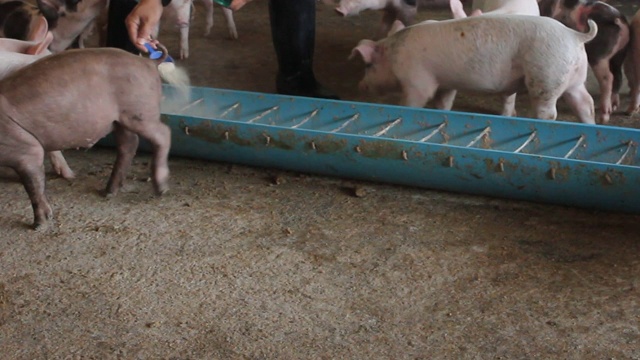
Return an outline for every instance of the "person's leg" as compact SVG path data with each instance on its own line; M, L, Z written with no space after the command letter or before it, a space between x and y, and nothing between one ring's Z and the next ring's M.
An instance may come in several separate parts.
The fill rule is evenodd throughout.
M106 47L112 47L119 48L135 54L139 54L139 51L130 40L125 23L125 19L137 4L136 0L110 0L108 15Z
M316 0L269 0L269 11L273 43L278 62L278 72L276 80L276 89L279 94L337 99L336 95L317 82L313 72L313 58L315 42Z

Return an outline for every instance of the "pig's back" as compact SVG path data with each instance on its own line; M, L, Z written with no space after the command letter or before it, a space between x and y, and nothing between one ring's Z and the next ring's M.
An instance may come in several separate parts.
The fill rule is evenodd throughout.
M0 92L6 97L17 101L24 96L25 100L43 96L48 97L57 93L75 93L84 97L96 96L106 91L109 87L126 88L126 83L141 83L148 82L150 77L160 78L153 62L118 49L108 48L70 50L45 57L17 71L9 76L0 83ZM124 80L124 84L119 83Z
M553 19L526 15L483 15L460 19L423 23L406 28L404 34L397 33L401 38L392 46L397 49L395 58L392 62L401 67L418 71L417 67L435 77L440 84L463 90L494 91L516 85L515 81L522 77L524 68L532 65L531 62L539 62L549 55L549 49L571 46L583 46L566 27ZM414 63L407 64L406 58L412 58Z
M16 121L24 128L35 135L47 150L60 149L72 147L89 147L113 126L113 122L118 120L123 112L133 113L159 107L161 95L161 82L154 62L116 49L92 49L70 50L41 59L17 71L0 82L0 94L5 97L15 110ZM80 133L82 142L76 143Z

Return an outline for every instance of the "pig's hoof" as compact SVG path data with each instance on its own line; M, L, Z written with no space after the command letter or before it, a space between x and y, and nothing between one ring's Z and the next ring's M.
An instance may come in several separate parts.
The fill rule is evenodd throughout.
M599 119L599 120L601 124L607 124L609 122L610 118L610 114L606 113L602 113Z
M32 225L33 230L38 231L43 231L47 229L50 223L50 221L52 218L52 216L49 216L48 219L36 219L34 222L33 227Z
M639 112L640 114L640 106L638 107L630 106L632 107L629 107L626 113L626 114L630 116L637 115Z
M70 181L74 179L75 179L75 173L70 169L64 169L56 173L64 179Z
M158 189L156 190L156 194L157 196L161 196L165 194L169 191L169 188L167 187L163 187L165 188Z
M116 189L110 189L108 188L104 190L103 196L108 199L110 199L114 197L118 194L118 190Z

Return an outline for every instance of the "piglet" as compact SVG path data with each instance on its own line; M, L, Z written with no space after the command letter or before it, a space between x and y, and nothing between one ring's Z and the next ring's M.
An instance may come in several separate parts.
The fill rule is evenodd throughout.
M553 120L557 117L556 101L562 95L582 122L594 124L593 100L584 86L588 68L584 44L596 35L597 27L593 21L589 21L590 31L586 34L570 29L550 18L522 15L484 15L454 20L425 22L405 28L399 22L395 23L388 37L379 41L363 40L353 50L351 56L360 55L366 64L365 75L359 86L362 91L382 92L398 90L402 92L402 105L422 107L436 95L436 108L449 110L451 103L447 99L457 90L502 94L509 97L523 87L527 88L537 118Z
M619 97L619 91L622 84L622 68L628 47L629 39L629 25L625 16L612 6L600 1L586 0L541 0L539 3L541 15L555 18L567 26L580 31L586 31L588 18L595 21L599 29L597 36L590 42L585 45L589 63L597 79L600 89L600 114L599 118L602 123L607 123L612 112L618 108L620 102Z
M14 72L0 82L0 166L10 167L17 172L30 198L34 212L34 228L41 228L52 218L53 212L45 194L45 177L43 167L44 152L75 148L89 148L110 132L114 132L118 154L106 190L107 195L115 195L122 186L127 172L138 146L138 135L148 140L153 145L153 183L157 193L162 194L168 190L169 171L167 161L170 145L170 129L160 121L160 106L162 91L158 65L167 58L166 48L159 46L164 54L159 60L152 60L112 48L80 49L66 51L46 57Z
M630 26L630 42L629 51L624 66L630 90L630 103L627 112L629 114L635 114L640 113L640 9L632 19Z

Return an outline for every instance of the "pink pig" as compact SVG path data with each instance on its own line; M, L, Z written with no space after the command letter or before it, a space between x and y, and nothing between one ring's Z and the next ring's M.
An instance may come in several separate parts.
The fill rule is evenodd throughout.
M18 173L29 196L34 210L34 228L39 229L54 215L45 193L45 181L43 159L45 152L52 152L72 148L89 148L110 132L114 132L118 153L114 167L106 189L107 194L115 195L122 186L127 172L138 146L138 135L145 138L153 145L153 181L156 192L161 194L167 191L169 172L167 160L171 140L169 127L160 121L160 104L162 96L161 78L158 66L167 56L166 49L160 45L164 56L156 61L111 48L69 50L48 56L16 71L0 81L0 166L10 167Z
M528 90L536 116L541 119L555 120L557 115L556 102L561 95L569 104L582 122L594 124L594 101L587 91L585 85L588 67L584 44L596 35L597 27L593 21L589 22L590 30L587 34L575 31L550 18L524 15L484 15L455 20L425 22L406 28L396 21L388 37L379 41L361 40L350 56L361 55L366 65L365 75L359 86L363 91L402 91L402 105L422 107L435 96L436 108L450 110L455 90L500 94L509 97L523 87Z

